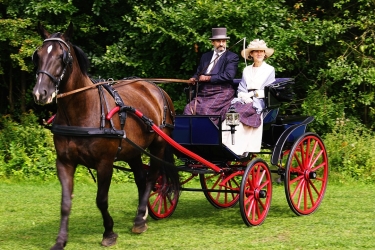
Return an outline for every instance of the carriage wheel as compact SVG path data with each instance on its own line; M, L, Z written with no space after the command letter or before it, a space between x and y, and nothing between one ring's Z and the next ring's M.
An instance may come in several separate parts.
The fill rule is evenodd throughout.
M285 171L285 181L284 179L286 197L289 205L293 212L298 215L307 215L313 213L319 206L324 196L328 179L328 159L325 147L320 137L313 133L306 133L295 142L289 154Z
M148 203L148 207L149 213L152 218L156 220L163 219L171 216L176 209L179 197L179 193L177 190L173 189L165 175L160 175L157 180L154 187L151 192L149 198Z
M256 226L261 225L264 221L268 213L270 207L272 196L272 184L271 173L267 164L263 160L259 159L253 159L248 165L246 169L241 183L240 196L240 209L242 218L246 225L251 226Z
M202 191L207 199L214 207L219 208L229 208L234 206L238 203L239 197L240 180L241 172L234 172L230 171L230 172L217 173L209 174L203 175L205 174L200 174L200 181L202 189L207 189L216 190L214 192ZM219 185L222 181L229 177L232 173L234 175L228 180L227 180L224 186Z

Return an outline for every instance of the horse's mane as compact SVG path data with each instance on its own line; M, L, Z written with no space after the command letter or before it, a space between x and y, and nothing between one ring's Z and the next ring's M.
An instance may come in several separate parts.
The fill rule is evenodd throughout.
M82 49L75 45L74 45L69 41L67 41L74 50L78 63L80 67L81 72L85 75L88 75L89 63L88 57L87 56L83 51ZM59 32L51 35L51 38L61 38L62 34Z
M88 75L89 63L89 61L86 54L84 53L82 49L75 45L73 45L73 48L75 52L77 58L81 71L84 75Z

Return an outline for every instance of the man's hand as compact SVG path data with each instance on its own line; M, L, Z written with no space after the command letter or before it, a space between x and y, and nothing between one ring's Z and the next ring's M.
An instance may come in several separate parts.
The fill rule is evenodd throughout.
M199 77L199 81L202 82L209 82L211 78L211 76L202 75Z
M197 80L194 78L190 78L189 81L191 81L187 84L191 85L195 85Z

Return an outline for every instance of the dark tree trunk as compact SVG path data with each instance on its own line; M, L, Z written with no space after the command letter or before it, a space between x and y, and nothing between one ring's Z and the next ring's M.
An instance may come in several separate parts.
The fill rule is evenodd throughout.
M13 84L12 71L13 71L12 67L10 67L9 74L9 84L8 88L9 88L8 96L9 110L12 115L14 113L14 109L13 94Z
M21 99L20 101L21 105L21 109L22 113L25 113L26 111L26 79L25 72L21 70L21 90L20 88L21 95Z

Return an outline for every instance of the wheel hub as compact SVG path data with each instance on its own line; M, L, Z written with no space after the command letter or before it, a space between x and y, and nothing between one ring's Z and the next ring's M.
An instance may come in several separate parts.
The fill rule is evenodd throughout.
M254 190L254 194L256 198L257 199L266 198L267 196L267 191L265 190L260 190L256 189Z
M259 193L259 198L266 198L267 194L267 191L265 190L260 190Z
M317 177L317 175L315 171L311 171L311 172L307 170L305 172L305 178L306 180L311 179L316 179Z

